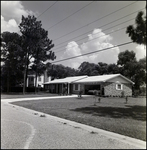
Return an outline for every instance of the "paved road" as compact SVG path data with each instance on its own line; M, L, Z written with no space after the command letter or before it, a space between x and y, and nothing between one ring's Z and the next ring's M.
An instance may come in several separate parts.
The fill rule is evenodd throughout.
M10 101L16 101L16 99L6 100L1 99L1 148L4 149L131 149L146 148L146 143L142 141L117 134L88 126L56 117L45 114L46 117L41 117L41 115L45 115L42 113L17 106L7 103ZM19 99L22 100L24 99Z

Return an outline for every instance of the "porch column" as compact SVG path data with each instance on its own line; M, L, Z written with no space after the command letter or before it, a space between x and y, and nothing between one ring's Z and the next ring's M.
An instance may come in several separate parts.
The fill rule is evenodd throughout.
M58 85L57 83L56 89L56 93L59 93L58 89Z
M27 77L27 80L26 87L28 87L28 81L29 77Z
M68 83L67 87L68 85L68 96L70 92L69 86L70 88L70 84Z
M62 90L61 90L63 94L63 82L62 84Z

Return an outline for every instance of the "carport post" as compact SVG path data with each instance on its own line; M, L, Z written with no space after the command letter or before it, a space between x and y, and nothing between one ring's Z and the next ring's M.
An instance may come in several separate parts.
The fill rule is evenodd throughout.
M68 86L68 96L69 94L69 83L67 84Z
M62 84L62 95L63 93L63 82Z

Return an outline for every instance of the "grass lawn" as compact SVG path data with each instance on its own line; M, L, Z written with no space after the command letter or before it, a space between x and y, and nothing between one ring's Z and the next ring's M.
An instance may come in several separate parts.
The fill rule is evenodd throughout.
M44 100L13 102L12 103L16 105L17 105L31 109L49 114L70 120L71 120L88 125L109 131L110 131L135 138L140 139L146 141L146 98L133 98L129 97L127 104L124 98L102 98L100 103L96 101L96 105L94 105L94 100L91 95L91 97L84 97L80 99L76 98L53 99Z

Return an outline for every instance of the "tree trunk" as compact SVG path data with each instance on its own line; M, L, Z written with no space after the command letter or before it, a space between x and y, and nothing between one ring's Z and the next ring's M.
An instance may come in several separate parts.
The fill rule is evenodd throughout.
M27 84L28 72L28 64L29 64L27 60L26 72L25 83L25 91L26 89Z
M28 54L26 54L25 63L24 76L23 90L23 93L25 96L26 86L27 73L28 61L27 63L28 57L27 58Z
M36 89L37 83L37 72L36 70L35 81L35 95L37 92L37 87Z
M37 81L37 76L38 72L37 71L38 67L37 69L38 61L38 57L39 49L37 49L37 57L36 61L37 59L36 66L36 70L35 83L35 95L37 91L36 92L37 87L36 89Z
M8 68L7 80L7 93L9 93L9 70Z
M24 74L24 78L23 89L23 93L25 96L25 92L26 82L26 65L25 67Z

